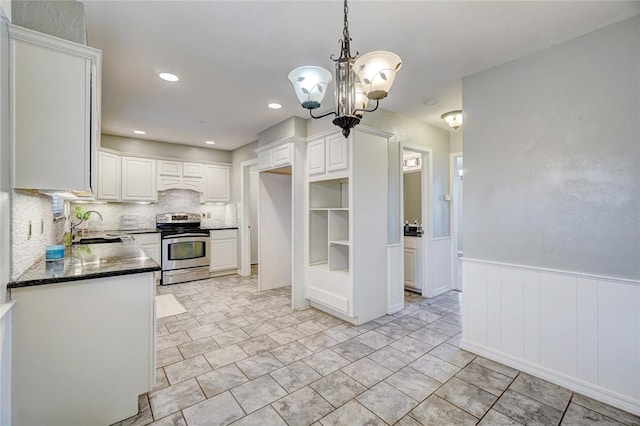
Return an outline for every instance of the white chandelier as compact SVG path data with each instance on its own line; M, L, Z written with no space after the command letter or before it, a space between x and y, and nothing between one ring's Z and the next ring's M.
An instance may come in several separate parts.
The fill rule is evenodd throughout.
M444 114L441 117L450 127L456 130L463 124L463 110L454 110L456 111L451 111Z
M400 57L392 52L382 51L375 51L358 57L358 53L352 56L350 50L350 40L347 17L348 13L347 0L344 0L344 19L343 38L340 42L341 46L341 53L338 59L331 55L331 60L335 62L336 85L335 89L336 105L335 111L318 116L314 116L312 111L320 107L328 86L332 80L332 73L324 68L313 66L307 66L296 68L289 73L288 78L291 82L302 107L309 110L311 117L315 119L334 114L333 124L341 127L344 136L348 137L351 128L357 125L365 112L374 112L378 107L379 101L387 96L392 85L396 74L403 64ZM369 100L376 101L375 107L367 109Z

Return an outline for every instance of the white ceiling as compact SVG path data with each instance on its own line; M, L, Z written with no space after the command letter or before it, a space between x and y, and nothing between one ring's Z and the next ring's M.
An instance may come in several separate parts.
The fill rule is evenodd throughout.
M123 1L87 0L86 11L88 44L103 50L102 89L102 129L104 133L131 137L134 129L147 130L146 139L200 146L208 139L216 140L214 148L230 150L256 140L258 132L293 115L308 117L307 111L301 108L287 79L289 70L302 65L318 65L332 70L331 54L339 54L338 40L342 35L342 1ZM639 1L531 1L527 2L443 1L361 1L349 2L349 17L352 49L364 53L375 50L390 50L402 56L403 64L388 98L381 102L381 107L444 128L440 114L462 107L461 78L638 14L640 10ZM180 75L181 81L172 84L163 82L155 75L162 70ZM439 99L439 106L429 108L424 103L430 96ZM282 110L270 110L266 106L271 100L283 104ZM333 104L333 95L328 95L321 109L329 109Z

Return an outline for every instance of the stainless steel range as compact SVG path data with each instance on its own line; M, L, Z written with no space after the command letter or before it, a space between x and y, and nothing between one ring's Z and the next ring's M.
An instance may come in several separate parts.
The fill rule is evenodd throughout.
M209 231L200 229L200 215L196 213L165 213L156 216L156 226L162 237L162 275L161 284L166 285L209 278L210 238Z

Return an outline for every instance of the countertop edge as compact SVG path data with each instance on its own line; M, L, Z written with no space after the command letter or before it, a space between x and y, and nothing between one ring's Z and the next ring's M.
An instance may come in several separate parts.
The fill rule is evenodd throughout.
M163 269L159 266L150 266L148 267L134 268L125 270L111 271L88 273L81 275L50 277L39 279L20 281L9 281L7 284L7 289L12 289L35 286L59 283L92 279L134 274L141 273L161 271Z

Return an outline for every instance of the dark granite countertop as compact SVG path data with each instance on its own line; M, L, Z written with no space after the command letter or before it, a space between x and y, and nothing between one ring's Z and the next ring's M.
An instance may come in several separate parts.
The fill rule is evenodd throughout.
M238 227L209 227L201 226L200 229L205 230L231 230L238 229Z
M121 243L85 244L75 245L68 249L63 260L46 262L44 256L17 279L8 283L8 289L73 281L158 271L162 268L152 259L147 256L139 247L130 243L125 242Z

